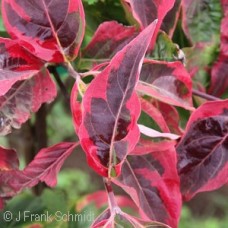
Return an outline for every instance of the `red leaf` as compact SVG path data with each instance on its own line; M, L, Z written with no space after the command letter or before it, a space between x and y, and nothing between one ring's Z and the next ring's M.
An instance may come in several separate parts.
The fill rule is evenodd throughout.
M136 32L135 27L129 26L125 26L116 22L117 21L108 21L110 22L105 22L101 24L100 25L96 31L91 41L86 48L84 54L87 58L88 57L96 59L108 59L112 57L126 45L136 36Z
M165 62L150 60L146 60L143 65L142 70L140 76L140 82L137 86L137 90L142 93L153 97L163 102L173 105L179 106L189 110L195 110L192 106L192 94L191 90L192 88L192 84L191 79L188 73L184 67L181 62Z
M183 134L183 131L179 126L180 121L179 114L176 109L172 106L168 104L162 102L156 101L154 101L154 104L161 113L164 119L165 119L168 126L171 132L181 135Z
M85 26L84 12L81 0L57 0L47 1L43 0L37 1L34 0L30 1L20 0L22 1L10 0L2 0L2 13L6 29L13 38L23 41L23 45L27 47L30 51L40 58L52 62L63 62L67 58L71 60L74 59L77 54L83 38Z
M155 22L143 31L132 41L119 52L115 55L110 63L92 82L87 90L83 99L83 104L82 123L79 130L79 136L82 147L86 153L88 162L91 167L102 176L119 175L121 166L126 156L135 146L139 138L139 132L137 122L140 112L140 106L137 95L134 91L135 86L138 80L140 70L143 58L155 28L156 23Z
M55 186L57 181L56 177L62 165L65 160L72 152L79 143L60 143L51 147L43 149L36 155L34 159L25 169L21 171L19 170L15 170L11 172L7 172L3 173L3 177L1 177L1 182L7 184L17 192L27 187L32 187L36 185L40 181L45 182L48 186L53 187ZM8 178L4 179L4 174L6 178L11 175L12 178Z
M171 37L172 37L175 30L176 25L180 14L181 7L181 0L175 0L174 6L173 7L166 15L162 22L161 29L162 30L166 32Z
M5 135L10 132L12 127L15 128L20 128L21 124L25 122L30 116L30 112L36 112L40 107L42 103L49 102L53 100L57 93L55 85L50 76L47 70L39 73L32 78L27 80L21 81L16 82L6 94L0 97L0 135Z
M174 148L170 149L170 150L161 152L161 151L142 156L129 156L127 160L123 165L121 174L118 179L113 180L113 182L120 186L128 193L139 208L149 219L161 222L169 225L174 228L177 226L180 215L181 205L181 196L179 188L179 178L176 169L176 154Z
M9 149L7 149L0 147L0 172L4 170L7 170L18 169L19 163L19 161L15 150Z
M210 191L218 188L227 183L228 179L228 100L224 100L224 101L208 102L204 104L193 113L190 118L187 125L185 134L177 146L178 158L178 170L181 181L181 188L183 196L187 200L191 199L196 193L204 191Z
M161 113L151 102L142 98L140 99L141 105L141 109L148 115L159 125L160 129L164 132L170 132L166 122Z
M16 81L27 79L38 73L39 69L43 67L44 63L28 52L26 49L19 45L17 41L14 41L9 39L1 38L0 36L0 55L1 59L0 64L0 96L4 95L11 87Z
M149 25L150 23L156 19L158 19L158 21L154 35L150 44L151 49L152 48L156 40L157 34L161 26L163 20L165 16L170 10L174 5L175 0L168 0L164 1L158 0L140 0L142 1L134 0L122 0L124 4L128 4L128 8L127 6L126 9L130 10L134 17L138 22L140 25L141 29L143 29Z
M159 125L160 129L164 132L170 132L170 131L177 134L182 135L182 131L179 126L179 115L176 109L172 106L168 104L151 99L151 100L140 98L141 103L141 107L144 112L148 115Z

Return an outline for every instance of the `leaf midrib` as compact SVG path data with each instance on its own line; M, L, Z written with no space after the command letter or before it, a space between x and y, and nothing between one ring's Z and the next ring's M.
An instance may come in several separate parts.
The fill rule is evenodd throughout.
M130 75L127 86L125 91L123 91L123 96L117 114L115 121L114 127L113 128L113 132L110 144L109 155L109 163L108 172L108 176L111 177L112 161L114 146L115 139L118 123L119 118L123 107L124 105L124 101L126 97L127 91L129 90L129 86L131 79L134 75L132 74L132 70L134 69L132 66L130 73ZM141 51L144 47L142 45L138 52L135 58L133 66L134 66L138 58L138 57L141 53ZM118 71L117 73L117 81L118 79ZM124 55L126 52L125 50L125 52ZM136 74L135 77L137 76Z

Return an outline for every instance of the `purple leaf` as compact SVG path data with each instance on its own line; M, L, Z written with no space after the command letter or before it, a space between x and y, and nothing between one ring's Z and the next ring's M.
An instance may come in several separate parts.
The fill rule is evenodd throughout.
M139 138L139 132L137 122L140 112L140 106L138 98L134 90L138 80L143 58L147 49L155 28L156 23L154 22L144 30L133 40L114 56L110 63L92 82L86 91L83 99L82 116L82 123L79 129L79 138L83 148L86 153L88 162L91 167L102 176L115 176L119 175L122 164L127 155L135 146Z
M126 45L136 36L136 31L135 27L129 26L125 26L116 22L117 21L109 21L101 24L100 25L96 31L91 41L86 48L84 52L84 56L91 58L98 59L108 59L112 57Z
M152 39L150 45L150 49L152 49L156 40L157 34L161 26L163 20L166 15L174 5L175 0L168 0L164 1L158 0L140 0L142 1L134 0L122 0L122 2L125 6L126 9L133 15L134 19L136 19L139 24L141 29L145 28L152 22L156 19L158 19L158 23L157 23L153 38Z
M228 100L224 100L224 101L208 102L199 107L191 116L187 125L185 134L177 146L178 158L178 170L181 182L181 189L184 199L189 200L196 194L199 192L215 190L216 189L227 183L228 179Z
M188 73L181 62L166 62L150 60L146 60L143 65L140 76L140 82L137 86L137 90L141 93L152 97L169 104L179 106L189 110L194 110L192 103L192 82L190 77Z
M175 0L174 6L173 7L166 15L162 22L161 29L162 30L166 32L171 37L172 37L175 30L178 19L180 14L181 8L181 0Z
M177 227L178 221L180 216L181 204L181 196L179 188L179 179L176 168L176 154L174 148L170 148L170 150L154 152L153 153L141 156L129 156L122 168L122 172L118 179L114 179L113 182L118 185L126 191L140 209L149 219L167 224L173 228Z

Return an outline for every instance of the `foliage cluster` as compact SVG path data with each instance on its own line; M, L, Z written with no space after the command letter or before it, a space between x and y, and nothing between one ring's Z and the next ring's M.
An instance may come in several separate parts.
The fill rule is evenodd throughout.
M30 188L42 182L51 187L57 186L57 175L64 162L77 147L81 146L85 152L89 166L104 179L105 190L89 194L76 208L72 207L71 213L82 212L91 201L95 206L105 210L92 222L91 227L177 227L180 219L182 203L193 198L197 193L215 190L226 184L228 180L228 108L227 91L228 85L227 48L228 1L224 0L193 1L185 0L150 1L124 0L114 3L110 1L86 1L76 0L28 1L2 0L2 18L9 38L0 37L0 136L9 135L13 128L19 128L31 117L31 113L36 113L44 103L52 103L57 95L57 88L54 78L70 106L75 132L79 139L78 142L63 142L41 149L30 163L20 170L18 156L16 150L0 147L0 208L4 207L6 201L26 188ZM63 214L67 211L67 201L57 188L55 193L48 190L44 192L45 199L56 197L63 198ZM63 80L58 72L61 65L74 82L74 86L66 89ZM115 196L112 185L122 188L130 196ZM39 226L57 226L55 218L48 221L39 221ZM49 208L41 205L34 210L46 210L54 212L59 205ZM60 225L76 226L69 221L62 220ZM0 23L1 36L8 36ZM67 94L67 89L71 91L70 101ZM26 201L32 199L27 196Z

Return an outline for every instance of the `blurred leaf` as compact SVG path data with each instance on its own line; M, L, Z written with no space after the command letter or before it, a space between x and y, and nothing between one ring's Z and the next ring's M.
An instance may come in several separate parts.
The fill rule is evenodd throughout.
M182 209L181 219L180 220L179 227L184 228L200 227L207 228L226 228L228 223L228 217L222 218L224 219L213 217L204 217L198 218L194 217L194 216L190 210L185 204Z
M0 214L1 228L7 227L20 228L22 227L22 225L31 223L31 218L26 216L26 215L33 214L41 214L45 208L43 203L40 199L39 197L34 197L31 193L27 192L24 192L24 193L17 196L10 200L7 205L4 209ZM4 213L5 212L6 212L9 211L12 213L12 220L8 222L3 219Z
M73 203L81 197L81 195L89 192L93 191L95 187L91 185L90 184L90 180L89 176L85 172L78 170L72 170L68 169L60 172L58 176L58 183L56 187L58 189L60 189L64 191L67 195L71 204ZM89 190L88 187L88 186L90 186Z
M193 79L195 83L200 83L203 87L207 87L209 83L209 71L210 67L212 64L216 59L218 55L218 40L214 40L213 42L203 42L195 44L193 47L187 48L183 48L186 58L186 67L188 71Z
M66 213L67 211L67 199L65 194L61 191L48 189L44 189L46 190L42 193L41 198L42 201L45 206L47 211L51 213L55 213L57 211L61 211L62 213ZM53 199L57 199L58 200L53 200Z
M68 139L73 137L75 140L75 136L74 129L72 123L72 119L69 113L68 114L66 110L66 106L65 102L59 101L57 101L51 110L48 115L47 122L48 120L48 125L47 130L48 128L48 134L49 144L52 145L58 142L65 141L65 139L68 140ZM58 130L60 129L65 129L63 130Z
M200 0L194 1L184 0L182 4L183 6L183 28L188 38L194 43L202 41L207 42L211 41L214 37L219 35L219 31L220 27L219 27L222 16L222 12L221 5L220 1L216 0Z
M154 49L150 55L151 58L155 60L171 61L182 60L184 59L180 59L180 54L178 54L182 51L180 50L178 45L174 43L173 42L165 32L160 31L158 35L156 43ZM184 57L185 56L181 57L184 58Z
M88 3L90 5L92 5L98 2L100 0L83 0L83 2Z

